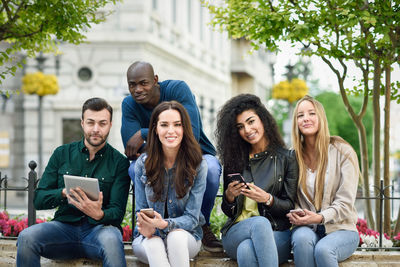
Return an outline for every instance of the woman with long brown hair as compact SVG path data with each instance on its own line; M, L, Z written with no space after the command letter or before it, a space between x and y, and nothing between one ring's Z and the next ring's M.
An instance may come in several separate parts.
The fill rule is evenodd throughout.
M296 105L293 116L292 140L299 166L299 183L297 195L297 202L298 210L287 214L290 220L295 226L292 232L292 244L296 266L305 266L309 267L318 266L325 267L338 266L338 262L345 260L354 252L358 245L359 239L356 227L357 213L354 206L359 176L359 169L357 155L351 146L341 138L337 136L330 136L327 119L322 104L310 96L304 96Z
M207 164L202 158L202 153L199 145L193 135L189 115L183 106L175 101L161 103L154 109L150 121L147 148L147 152L141 155L138 159L135 166L135 196L137 223L134 234L135 238L132 245L134 253L141 261L147 263L151 266L189 266L189 259L195 257L199 251L201 246L202 231L201 226L206 222L200 210L203 197L206 186ZM153 214L147 213L142 209L153 209Z

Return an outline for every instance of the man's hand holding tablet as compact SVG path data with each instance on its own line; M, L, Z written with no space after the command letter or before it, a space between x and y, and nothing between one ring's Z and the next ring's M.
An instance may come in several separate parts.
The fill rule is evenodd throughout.
M81 177L79 176L64 175L65 191L69 203L73 205L88 216L96 220L100 220L104 217L104 213L102 209L103 194L99 189L98 179L94 178Z

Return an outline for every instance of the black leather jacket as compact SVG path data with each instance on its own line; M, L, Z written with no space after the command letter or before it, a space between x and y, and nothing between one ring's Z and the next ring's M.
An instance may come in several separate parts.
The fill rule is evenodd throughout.
M291 225L286 215L290 210L294 208L294 204L296 196L298 179L298 166L294 150L288 150L283 148L279 148L273 152L267 150L257 154L250 160L247 168L241 173L247 182L252 182L273 196L273 203L270 207L262 203L258 203L258 208L260 215L266 217L271 223L273 230L283 231L290 228ZM239 195L232 204L227 202L225 194L226 189L231 181L224 171L224 192L223 201L221 207L224 213L228 216L228 220L221 230L222 234L225 235L227 231L233 224L242 211L244 200L244 195Z

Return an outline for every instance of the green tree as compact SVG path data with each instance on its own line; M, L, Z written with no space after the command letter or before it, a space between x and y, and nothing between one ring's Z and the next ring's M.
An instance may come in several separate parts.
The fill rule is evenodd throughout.
M357 133L357 129L348 113L347 112L339 94L332 92L324 92L316 96L316 99L322 103L325 109L326 114L329 126L330 134L340 136L348 142L350 143L357 153L359 159L361 162L360 144L359 139ZM373 122L372 106L369 104L365 115L363 119L363 123L366 129L367 135L368 156L372 158L372 127L373 129L372 120ZM362 106L363 97L350 96L349 99L350 104L355 108L358 109Z
M285 120L289 119L289 107L288 102L280 99L275 99L270 101L273 103L269 103L269 110L272 114L277 123L279 131L282 136L284 135L283 126Z
M48 52L52 51L56 51L56 46L58 42L68 42L74 44L80 44L85 38L84 32L91 28L91 24L97 24L105 20L105 17L108 13L99 12L99 9L110 3L114 4L119 0L1 0L0 5L0 40L7 44L4 51L0 51L0 84L7 74L15 74L18 67L22 67L22 62L18 62L15 56L17 52L23 51L29 56L34 56L37 52L42 51Z
M344 105L358 130L361 152L361 165L364 184L364 195L370 196L370 190L368 170L369 162L365 128L363 121L367 108L369 96L372 95L374 122L373 156L374 178L375 185L379 186L380 175L380 95L385 93L384 178L385 186L389 184L389 133L390 99L396 99L400 102L400 95L398 91L399 84L395 85L390 82L391 66L400 63L400 2L396 0L378 0L374 1L358 0L247 0L225 0L219 5L214 5L202 0L213 15L213 24L228 32L232 38L245 38L251 41L256 50L261 45L273 51L278 50L279 41L286 41L296 44L301 44L306 48L298 53L305 55L315 55L321 58L330 68L336 76ZM362 78L358 86L346 89L344 81L349 78L347 70L350 65L355 65L362 74ZM351 105L347 96L352 93L363 96L362 107L356 111ZM390 232L390 202L385 200L385 231ZM366 200L367 218L370 227L375 227L370 200ZM380 207L377 203L375 214L379 214ZM382 73L386 73L386 80L382 80Z

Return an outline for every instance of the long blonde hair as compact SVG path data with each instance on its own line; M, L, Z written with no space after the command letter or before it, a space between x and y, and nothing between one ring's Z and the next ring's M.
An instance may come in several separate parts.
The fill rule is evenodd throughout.
M293 113L292 132L292 143L295 150L297 159L299 166L299 186L306 195L310 201L313 199L313 203L317 211L319 211L321 207L324 189L325 177L328 161L328 153L329 145L332 140L330 135L325 111L321 103L310 96L307 95L300 99L297 103ZM299 105L304 101L308 101L313 104L318 120L318 129L316 136L317 170L314 188L314 199L310 196L307 189L306 180L307 174L304 159L305 148L304 139L299 129L297 121L297 116Z

